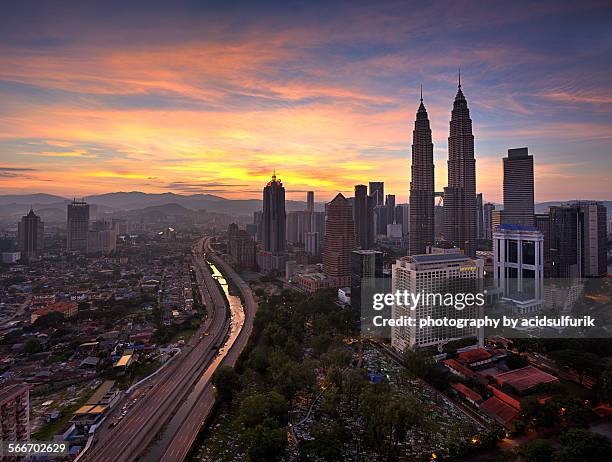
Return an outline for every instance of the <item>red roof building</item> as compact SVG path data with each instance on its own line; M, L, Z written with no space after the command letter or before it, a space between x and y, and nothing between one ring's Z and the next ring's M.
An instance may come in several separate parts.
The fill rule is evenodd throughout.
M482 348L475 349L464 351L458 354L457 357L458 362L472 367L481 365L489 363L493 361L494 359L493 355L486 350Z
M471 370L453 359L443 360L443 364L448 368L455 374L467 378L471 378L476 376L476 373Z
M513 421L519 417L518 411L495 396L493 396L481 404L479 407L492 417L499 423L506 428L510 428Z
M522 368L497 375L495 379L500 386L507 384L511 386L519 393L523 393L533 388L538 385L546 383L557 383L559 382L558 378L535 367L531 366L527 366Z
M72 317L76 315L78 311L78 306L76 302L56 302L48 305L42 308L38 309L31 314L31 323L35 322L39 317L46 315L52 312L58 312L63 314L64 318L68 318Z
M460 394L466 399L476 405L479 402L483 400L482 396L470 388L461 383L454 383L450 385Z

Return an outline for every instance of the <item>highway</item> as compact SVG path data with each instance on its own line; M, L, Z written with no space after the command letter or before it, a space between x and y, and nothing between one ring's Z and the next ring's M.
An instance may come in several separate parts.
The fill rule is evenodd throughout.
M194 335L177 360L158 375L152 378L150 383L143 385L144 390L138 390L135 395L138 399L126 415L114 428L110 428L108 421L98 430L93 446L85 455L84 460L107 462L137 461L170 420L190 393L203 374L209 370L209 366L217 356L217 346L221 345L228 332L229 322L225 298L209 272L202 267L203 263L197 250L194 258L196 271L201 292L207 303L208 315L203 325Z
M221 365L228 365L233 366L246 345L252 331L254 319L258 306L248 285L234 270L231 266L213 251L210 239L205 239L202 244L207 260L214 264L213 270L219 269L226 279L231 280L241 293L244 303L237 297L229 294L227 285L222 285L232 309L233 319L236 319L228 340L222 351L223 355L219 356L209 367L202 378L202 388L190 411L170 440L163 453L155 454L156 458L145 458L146 461L182 462L188 453L214 403L214 391L210 379L217 367ZM240 310L243 314L240 319Z

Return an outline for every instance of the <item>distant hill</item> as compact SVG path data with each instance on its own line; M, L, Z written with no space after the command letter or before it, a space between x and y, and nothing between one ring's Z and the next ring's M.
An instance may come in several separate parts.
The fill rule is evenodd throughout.
M240 217L252 216L253 212L262 209L262 201L258 199L233 200L209 194L202 194L182 195L169 192L156 194L134 191L130 192L116 192L89 196L85 198L88 203L98 205L98 213L136 211L140 214L159 214L182 216L189 216L194 212L202 210ZM63 222L66 218L66 205L73 199L44 193L20 195L0 195L0 220L4 223L16 223L29 209L31 205L46 223ZM295 201L287 200L286 205L287 211L304 210L306 206L305 201ZM549 201L535 204L536 211L540 213L545 211L548 207L572 201ZM601 201L608 208L608 213L612 213L612 201ZM324 203L315 203L316 210L324 210Z
M209 194L182 195L173 193L150 194L137 191L131 192L118 192L86 197L87 202L107 206L116 210L130 210L172 203L194 210L203 210L237 216L252 215L254 211L262 209L262 201L258 199L229 199ZM287 200L286 205L287 211L304 210L306 206L305 201L295 201ZM323 210L323 203L316 204L318 209Z

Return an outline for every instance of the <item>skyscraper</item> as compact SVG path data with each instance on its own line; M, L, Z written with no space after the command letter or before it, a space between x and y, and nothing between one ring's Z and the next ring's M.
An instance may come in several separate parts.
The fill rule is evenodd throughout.
M88 238L90 213L89 206L86 202L74 199L72 203L68 204L67 209L67 251L80 251L85 252L87 249L87 242Z
M373 211L371 205L372 201L368 196L366 185L355 185L355 193L353 214L355 229L355 242L358 247L362 249L369 249L373 244L374 239L373 238L372 228L373 224Z
M367 283L373 289L375 286L373 279L383 277L383 253L379 251L369 250L356 250L351 253L351 307L356 310L361 310L361 300L362 290Z
M369 182L369 194L374 200L373 206L384 205L384 182Z
M307 206L306 210L309 212L313 212L314 210L314 191L308 191L307 194Z
M476 198L477 220L477 239L484 239L484 219L483 212L484 214L483 207L483 193L478 193Z
M330 202L326 206L326 218L325 245L323 253L323 270L326 276L332 280L332 285L336 287L341 287L350 286L351 276L351 253L354 249L354 226L352 208L348 200L340 193Z
M508 157L503 158L503 194L504 208L501 214L501 220L502 224L511 224L529 226L534 226L534 171L533 156L528 154L528 148L508 149Z
M421 94L421 101L417 112L413 134L410 192L410 233L409 254L424 254L427 246L434 243L434 170L432 134L427 112Z
M492 240L493 226L493 213L495 210L495 204L491 203L485 203L483 207L483 238L488 240Z
M274 253L283 253L286 249L286 223L285 200L285 190L280 179L277 179L275 172L271 179L263 189L263 216L262 222L263 230L262 234L264 250Z
M445 239L453 243L463 249L466 255L474 257L476 253L476 182L474 148L474 137L472 131L472 123L467 103L461 88L460 80L452 111L450 125L448 171L448 186L444 189Z
M607 219L607 210L603 204L595 202L578 202L559 206L551 207L549 223L550 229L550 254L553 277L563 278L601 277L606 275L607 269L606 257L607 241L605 224Z
M24 215L18 225L18 249L21 253L21 259L30 260L36 259L41 256L44 246L44 224L39 216L37 216L31 208L29 212L25 217Z
M266 272L273 270L283 271L284 269L287 244L286 231L285 190L280 179L277 179L275 172L271 179L263 189L263 211L261 224L263 249L257 253L257 263L261 271Z

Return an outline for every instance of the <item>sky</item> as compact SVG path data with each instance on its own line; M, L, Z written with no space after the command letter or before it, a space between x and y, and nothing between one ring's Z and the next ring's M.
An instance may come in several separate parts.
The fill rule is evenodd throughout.
M274 169L283 182L289 199L304 199L306 190L314 190L318 201L330 200L338 191L351 196L354 185L384 180L386 192L396 194L398 203L408 201L412 133L421 87L433 129L436 187L440 192L447 182L447 146L450 112L457 87L458 67L473 120L478 189L487 201L502 202L502 158L509 148L527 146L535 158L536 200L612 199L612 13L609 2L422 1L408 2L335 1L151 2L52 2L2 1L0 19L0 195L44 192L71 197L118 191L172 192L180 194L208 193L230 198L258 198Z

